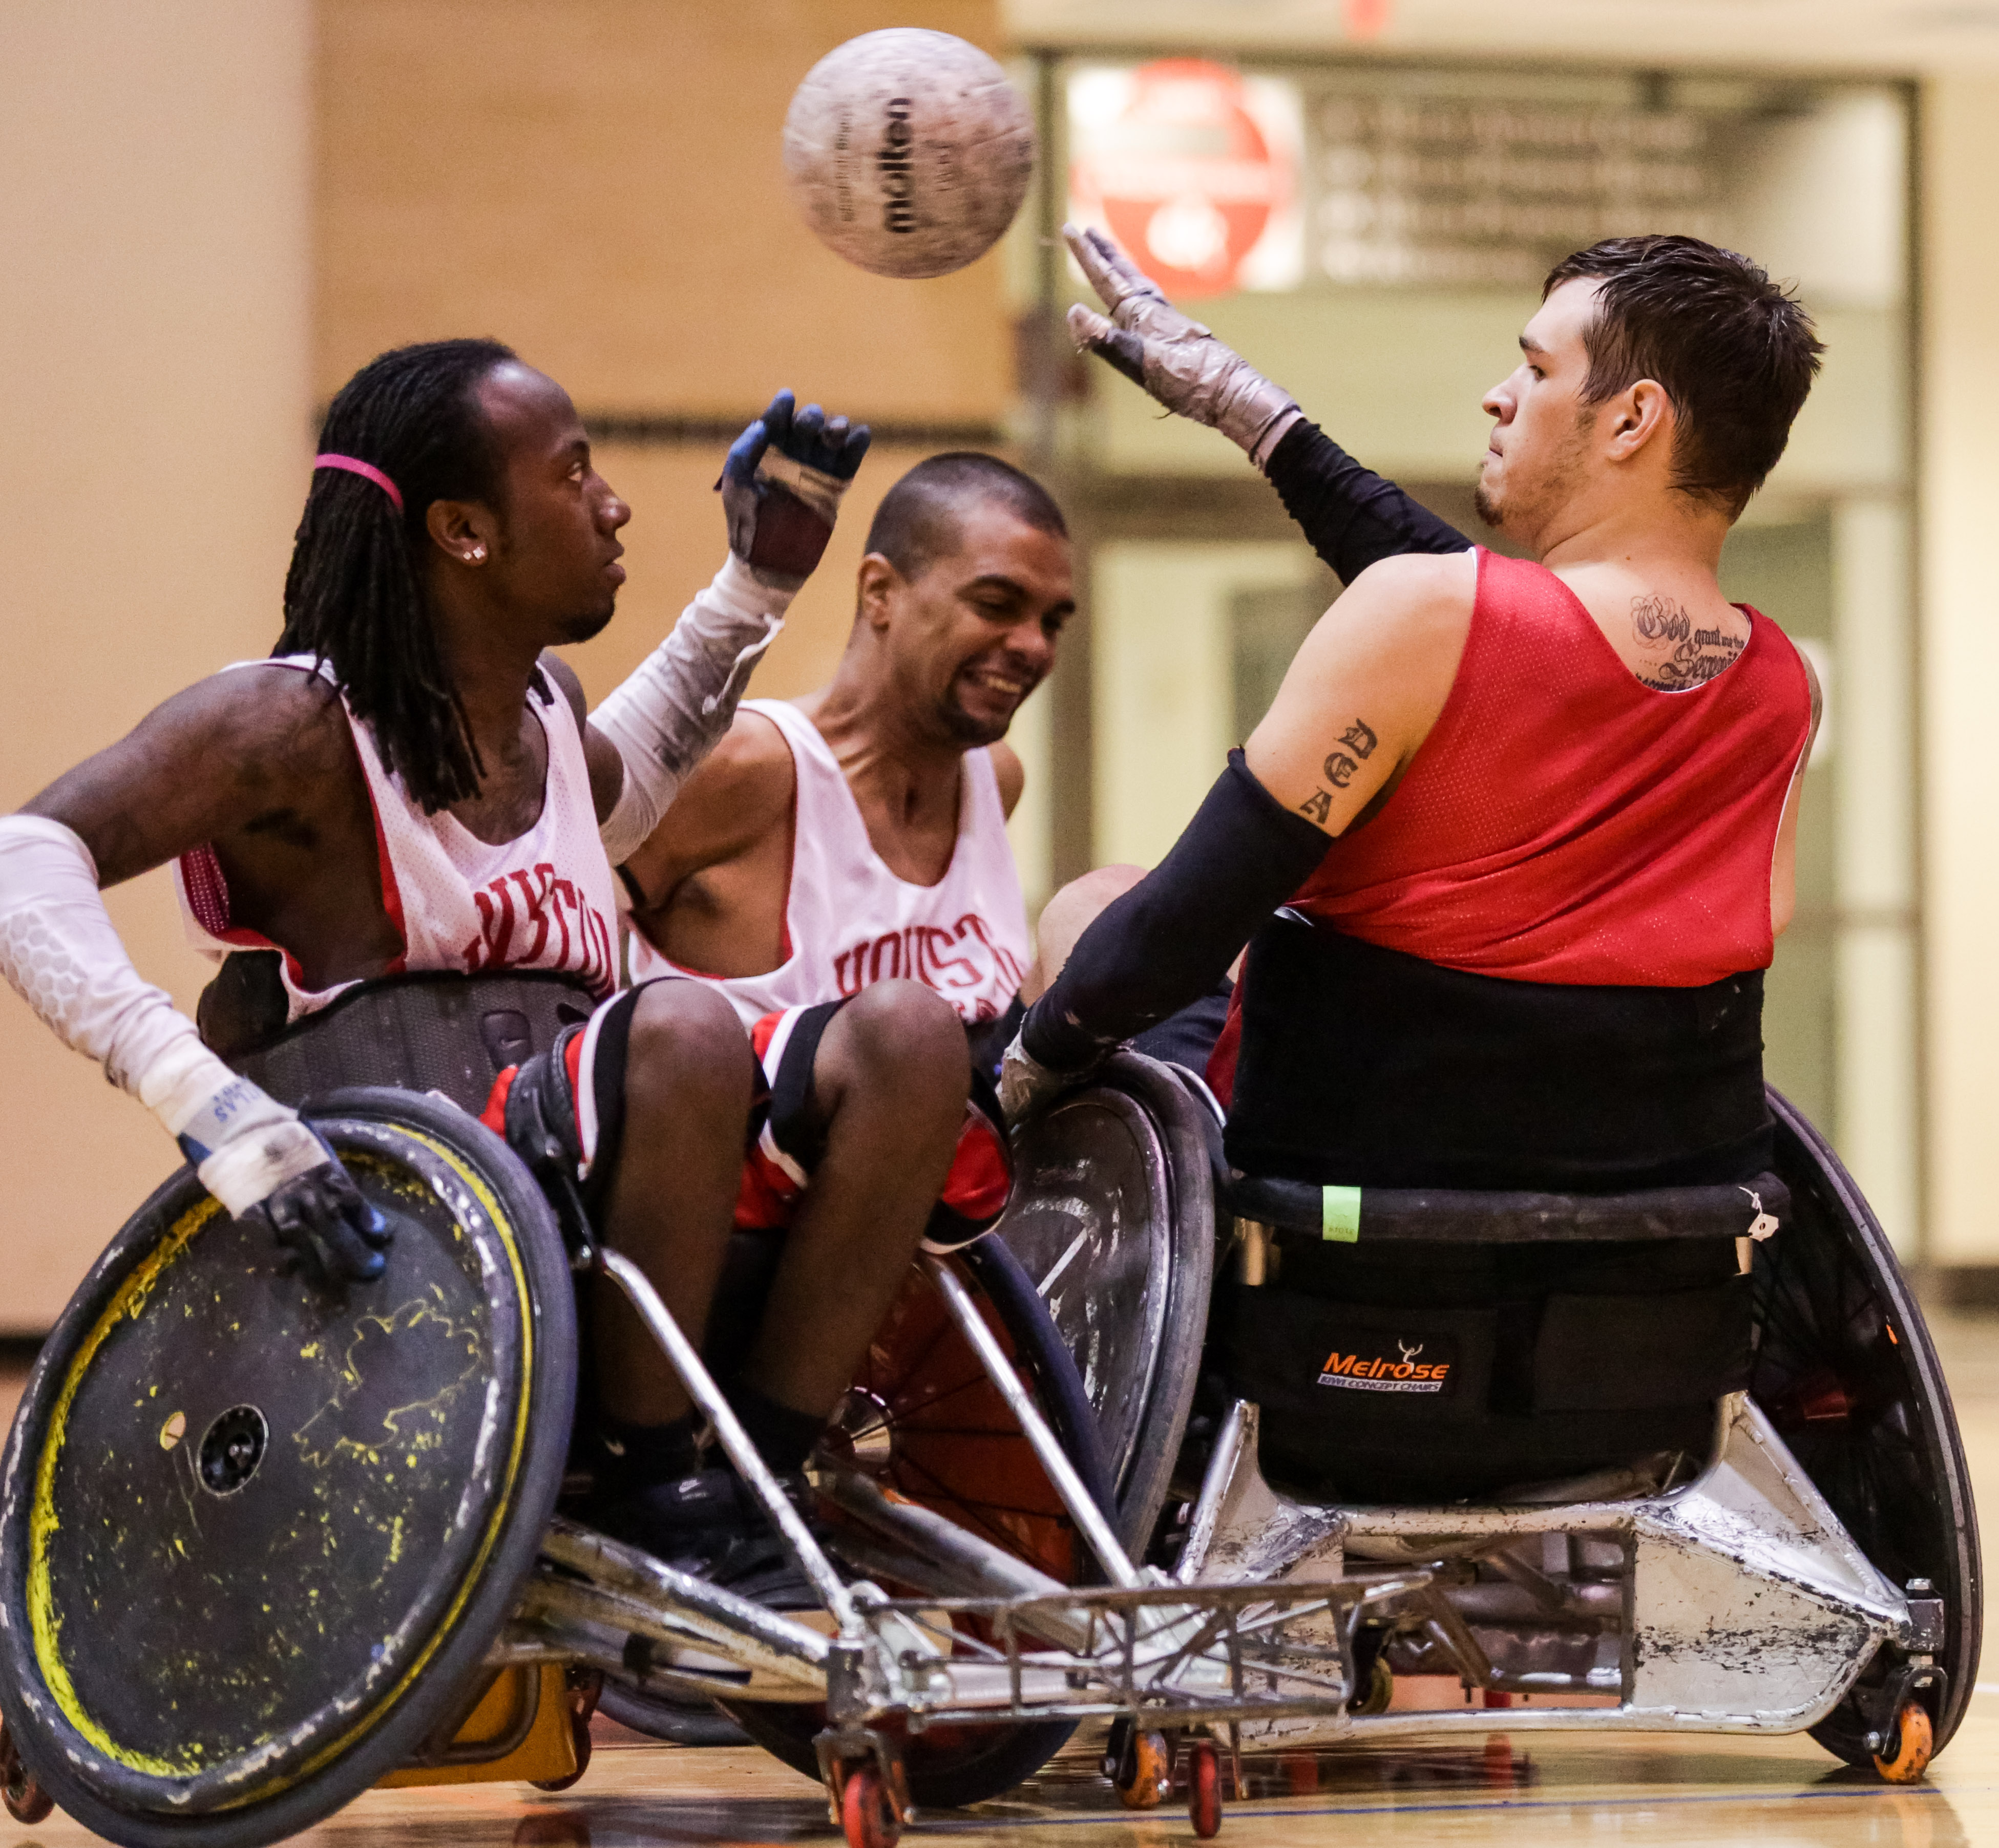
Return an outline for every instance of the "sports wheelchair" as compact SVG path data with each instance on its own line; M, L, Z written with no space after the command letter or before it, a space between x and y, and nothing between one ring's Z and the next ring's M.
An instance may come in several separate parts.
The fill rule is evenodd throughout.
M1179 1583L1242 1594L1232 1639L1243 1671L1228 1742L1304 1746L1410 1731L1557 1728L1809 1733L1838 1758L1896 1781L1916 1779L1963 1718L1976 1673L1983 1600L1975 1514L1956 1423L1933 1343L1882 1230L1835 1155L1797 1110L1772 1090L1777 1170L1748 1188L1686 1188L1618 1197L1398 1192L1312 1187L1231 1171L1211 1099L1193 1075L1128 1053L1033 1124L1016 1150L1016 1192L1000 1230L1045 1296L1098 1409L1128 1544ZM1745 1367L1703 1403L1666 1416L1646 1410L1647 1324L1673 1320L1668 1299L1546 1296L1512 1394L1522 1417L1425 1417L1419 1344L1394 1336L1404 1311L1340 1308L1281 1286L1365 1254L1439 1275L1472 1258L1526 1257L1558 1280L1571 1261L1731 1243ZM1330 1421L1353 1429L1362 1465L1379 1466L1439 1440L1468 1467L1481 1446L1553 1431L1540 1479L1386 1497L1372 1467L1329 1480L1311 1449ZM1104 1763L1128 1805L1148 1807L1164 1793L1174 1728L1200 1725L1162 1699L1121 1718ZM1609 1318L1623 1372L1578 1393L1541 1362L1575 1342L1578 1318ZM1489 1406L1505 1398L1488 1327L1446 1310L1456 1341L1430 1352L1476 1375L1484 1344ZM1211 1748L1197 1736L1187 1774L1197 1831L1216 1805ZM1308 1618L1254 1600L1310 1587L1329 1601ZM1382 1355L1325 1333L1371 1317ZM1287 1346L1314 1357L1301 1383L1272 1358ZM1346 1697L1308 1698L1311 1676Z
M1220 1745L1450 1725L1814 1726L1835 1748L1911 1776L1962 1711L1976 1645L1976 1559L1968 1496L1935 1359L1871 1223L1828 1157L1793 1186L1826 1185L1824 1255L1762 1287L1774 1386L1724 1400L1713 1452L1692 1482L1580 1501L1367 1510L1280 1495L1259 1472L1256 1407L1194 1415L1218 1219L1210 1125L1185 1082L1130 1054L1020 1139L1020 1185L1006 1232L954 1263L923 1260L875 1341L816 1461L819 1516L809 1525L764 1471L702 1361L634 1268L545 1199L508 1151L469 1116L498 1067L543 1045L582 1002L550 980L373 985L244 1066L279 1095L385 1075L404 1088L331 1088L310 1110L397 1235L385 1282L328 1292L284 1273L265 1237L230 1222L186 1175L164 1185L113 1241L43 1348L0 1467L0 1769L17 1816L55 1801L130 1848L251 1848L305 1828L369 1785L508 1775L560 1789L579 1774L601 1687L721 1704L760 1743L819 1779L854 1848L892 1844L916 1805L977 1801L1027 1776L1087 1717L1114 1721L1111 1774L1128 1802L1158 1798L1173 1734L1184 1742L1196 1832L1220 1826ZM768 1611L566 1521L559 1514L575 1380L572 1272L594 1269L629 1295L823 1601L819 1614ZM1441 1660L1484 1695L1582 1684L1596 1710L1410 1711L1396 1697ZM1221 1208L1270 1230L1236 1242L1265 1256L1307 1203L1226 1177ZM1812 1461L1809 1425L1843 1419L1870 1434ZM1382 1231L1381 1200L1345 1203L1363 1241ZM1551 1224L1576 1204L1511 1209ZM1739 1617L1717 1646L1713 1611Z
M287 1271L265 1233L231 1220L186 1171L161 1186L112 1241L42 1348L0 1469L0 1791L17 1820L38 1821L53 1805L128 1848L252 1848L306 1829L369 1786L514 1778L563 1789L588 1763L591 1715L607 1681L631 1703L716 1701L756 1740L826 1785L834 1819L857 1844L890 1843L915 1804L963 1804L1012 1787L1060 1748L1077 1722L1058 1702L1022 1699L978 1620L953 1605L1057 1597L1090 1570L1085 1535L1107 1538L1111 1486L1082 1383L1041 1303L1001 1244L916 1267L861 1366L816 1460L822 1510L809 1524L763 1467L699 1357L633 1265L596 1244L575 1200L552 1202L476 1116L496 1075L587 1014L590 997L556 977L400 978L356 988L322 1015L232 1062L311 1117L396 1234L383 1280L328 1289ZM823 1612L775 1613L583 1528L561 1514L577 1369L573 1273L609 1277L635 1303L823 1602ZM975 1724L925 1726L934 1667L978 1680L951 1697Z

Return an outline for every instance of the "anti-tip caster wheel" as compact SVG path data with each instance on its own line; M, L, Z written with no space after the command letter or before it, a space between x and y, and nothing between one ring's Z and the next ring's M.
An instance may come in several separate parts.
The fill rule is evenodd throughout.
M1189 1766L1188 1810L1194 1832L1197 1839L1209 1839L1218 1835L1222 1822L1222 1801L1218 1755L1213 1739L1203 1738L1192 1742Z
M591 1724L604 1683L601 1673L571 1670L565 1688L572 1730L576 1767L569 1775L559 1778L532 1781L533 1787L553 1794L566 1791L579 1782L589 1767L594 1748Z
M841 1792L841 1821L847 1848L894 1848L902 1835L902 1825L881 1769L871 1763L856 1766L846 1777Z
M1887 1742L1887 1753L1873 1755L1873 1766L1882 1779L1893 1784L1915 1783L1922 1777L1935 1752L1934 1728L1928 1711L1918 1701L1912 1700L1905 1704L1897 1718L1893 1732Z
M3 1725L0 1725L0 1797L9 1815L24 1826L33 1826L46 1819L54 1811L54 1801L22 1761L17 1746Z
M1138 1731L1128 1718L1115 1722L1107 1742L1103 1768L1124 1808L1144 1811L1158 1807L1171 1792L1171 1747L1162 1732Z

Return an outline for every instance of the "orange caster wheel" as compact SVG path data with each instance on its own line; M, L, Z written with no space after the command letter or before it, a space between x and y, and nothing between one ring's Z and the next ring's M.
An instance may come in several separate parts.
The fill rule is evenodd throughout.
M1121 1727L1111 1780L1123 1807L1131 1810L1147 1810L1158 1807L1171 1791L1170 1750L1164 1735L1156 1732L1139 1732L1126 1723Z
M1209 1839L1218 1834L1222 1822L1222 1801L1218 1756L1214 1741L1201 1738L1193 1742L1190 1759L1188 1785L1188 1810L1194 1832L1197 1839Z
M1886 1781L1899 1784L1914 1783L1922 1777L1934 1753L1934 1730L1930 1715L1921 1703L1911 1700L1904 1705L1887 1744L1891 1748L1887 1756L1875 1754L1872 1760L1877 1773Z
M594 1748L591 1722L602 1688L602 1676L594 1671L572 1670L565 1691L570 1711L577 1768L565 1777L532 1781L533 1787L553 1794L566 1791L579 1782L589 1767Z
M54 1801L22 1761L17 1747L3 1725L0 1725L0 1796L9 1814L18 1822L31 1826L47 1819L54 1809Z
M848 1848L894 1848L902 1834L902 1824L879 1767L871 1763L857 1766L848 1775L841 1789L841 1822Z

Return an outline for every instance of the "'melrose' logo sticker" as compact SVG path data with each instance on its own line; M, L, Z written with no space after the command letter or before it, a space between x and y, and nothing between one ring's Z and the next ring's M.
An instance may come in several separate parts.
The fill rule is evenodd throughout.
M1371 1341L1357 1342L1351 1352L1336 1346L1328 1357L1318 1381L1322 1386L1380 1393L1444 1394L1450 1391L1455 1356L1440 1352L1436 1341L1410 1344L1398 1338L1394 1344L1398 1353L1393 1358L1380 1351L1381 1344ZM1427 1348L1432 1350L1429 1360L1420 1359Z

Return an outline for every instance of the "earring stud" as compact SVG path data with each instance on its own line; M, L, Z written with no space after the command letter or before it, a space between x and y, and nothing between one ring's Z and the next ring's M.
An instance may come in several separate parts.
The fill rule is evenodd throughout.
M467 562L473 563L483 562L487 555L487 549L482 543L471 547L466 555Z

